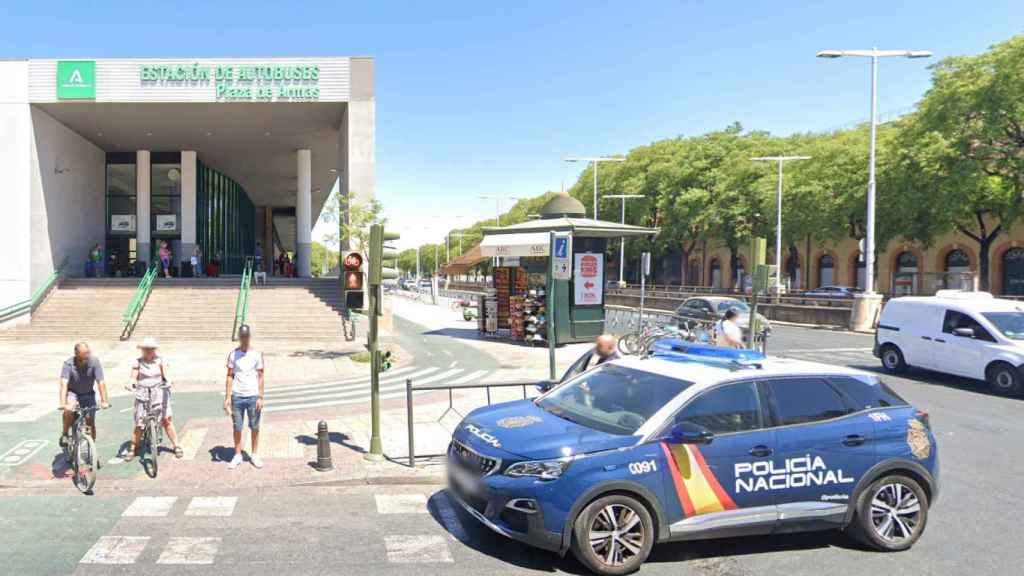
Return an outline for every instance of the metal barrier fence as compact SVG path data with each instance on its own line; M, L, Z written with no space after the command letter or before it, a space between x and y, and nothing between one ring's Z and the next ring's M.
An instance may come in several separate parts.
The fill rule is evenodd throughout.
M645 309L642 324L638 309L623 306L611 305L605 305L605 331L617 336L638 332L643 324L667 324L673 322L673 312L654 309Z
M414 410L413 397L414 393L422 391L437 391L448 390L449 406L435 422L439 422L451 412L463 417L465 416L454 407L454 391L485 388L487 395L487 405L491 405L491 388L523 387L523 398L527 399L527 387L535 386L541 381L502 382L486 383L448 384L434 384L414 386L411 379L406 379L407 427L409 451L408 458L409 467L414 467L416 458L414 438ZM426 454L421 457L440 457L444 454Z

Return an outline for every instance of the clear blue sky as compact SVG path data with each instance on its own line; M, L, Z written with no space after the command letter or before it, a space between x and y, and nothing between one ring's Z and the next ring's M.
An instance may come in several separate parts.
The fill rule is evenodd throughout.
M423 237L429 229L436 241L453 219L428 219L431 214L462 214L464 223L494 215L494 202L476 199L481 193L529 197L574 181L581 166L563 163L565 156L619 153L653 140L721 128L733 121L779 134L826 129L868 118L868 63L862 59L820 60L813 55L824 48L905 48L933 50L937 57L975 53L1024 30L1024 3L1020 0L884 2L625 1L407 2L164 2L22 2L7 5L0 30L0 57L201 57L319 55L372 55L376 60L378 195L392 221L407 231L406 240ZM928 61L888 60L880 68L879 110L894 111L911 106L929 86Z

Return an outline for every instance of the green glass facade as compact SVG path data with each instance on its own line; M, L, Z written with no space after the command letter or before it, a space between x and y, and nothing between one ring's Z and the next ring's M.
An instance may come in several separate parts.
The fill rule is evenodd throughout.
M200 162L197 163L196 201L197 219L196 223L197 241L206 261L208 261L221 254L221 274L240 274L243 269L245 257L255 255L255 207L245 190L236 181Z

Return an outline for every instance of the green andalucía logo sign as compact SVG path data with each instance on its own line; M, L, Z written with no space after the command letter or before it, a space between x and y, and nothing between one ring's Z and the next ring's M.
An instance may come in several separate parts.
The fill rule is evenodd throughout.
M95 99L96 95L95 73L96 69L96 61L57 61L56 95L58 100L82 100Z

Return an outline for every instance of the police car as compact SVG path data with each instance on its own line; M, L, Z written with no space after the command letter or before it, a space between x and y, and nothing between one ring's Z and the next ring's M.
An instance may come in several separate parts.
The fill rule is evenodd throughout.
M488 406L471 412L455 430L447 456L450 492L466 511L492 530L525 543L562 554L570 551L594 573L615 575L633 572L644 562L655 543L770 533L843 529L874 549L890 551L909 549L924 531L929 507L938 495L938 453L927 414L910 406L874 375L845 368L670 340L658 341L648 357L629 357L600 364L533 399Z

